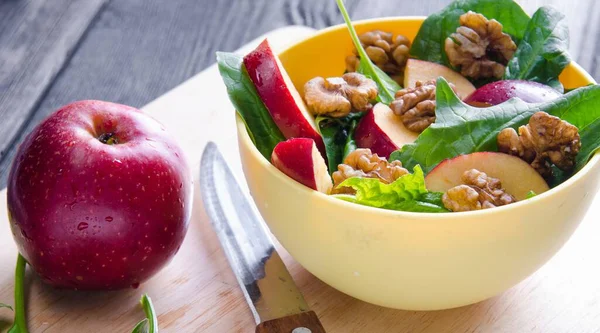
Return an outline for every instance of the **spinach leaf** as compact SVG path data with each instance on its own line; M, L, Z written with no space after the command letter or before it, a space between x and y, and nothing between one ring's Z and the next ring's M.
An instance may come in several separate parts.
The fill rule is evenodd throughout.
M410 51L411 56L418 59L439 63L452 68L449 62L444 47L444 43L445 39L455 32L459 25L459 17L470 10L475 12L480 13L489 19L495 19L503 25L503 31L512 36L514 41L518 44L523 37L523 32L525 31L530 18L517 3L512 0L456 0L440 12L431 15L425 20L412 44Z
M7 332L8 333L28 333L25 309L25 293L24 288L25 271L27 263L24 257L19 253L17 261L15 272L14 303L14 322Z
M226 86L230 100L245 123L251 138L257 148L266 159L270 160L273 149L278 143L285 140L283 135L274 122L272 118L259 96L243 65L243 57L232 53L217 52L217 57L218 67L222 78Z
M328 169L331 174L337 170L338 165L342 163L345 156L356 149L356 144L354 141L353 136L354 130L358 121L363 115L362 113L353 113L345 117L339 118L334 118L323 116L316 117L316 123L324 142L327 156L328 165Z
M413 170L413 173L405 175L399 178L391 184L384 184L380 180L372 178L348 178L338 186L345 187L343 186L351 187L356 191L356 195L333 195L336 197L343 200L363 205L393 210L417 212L448 212L441 203L441 193L434 193L428 192L425 186L424 173L420 166L416 165Z
M558 80L558 76L571 61L568 51L569 43L569 38L568 27L564 15L551 7L541 7L533 15L525 31L523 39L519 44L517 49L513 57L506 68L505 79L515 79L530 80L556 87L563 87Z
M563 107L555 107L547 112L564 120L570 123L578 128L582 144L580 151L576 158L576 164L575 171L582 169L592 156L600 147L600 109L598 106L600 103L600 85L581 87L564 95L567 101L563 103ZM568 178L568 175L563 176Z
M362 74L374 81L377 85L378 89L378 101L388 105L395 99L395 93L401 89L400 85L392 79L382 70L371 62L371 61L363 47L353 26L348 13L344 5L343 0L336 0L337 4L347 26L353 42L358 52L360 58L360 62L358 67L357 72Z
M356 119L351 121L350 128L346 142L344 146L343 158L342 161L351 153L357 149L358 148L355 140L354 137L355 130L358 123L358 119L357 121Z
M132 333L159 333L158 326L158 321L152 302L150 298L146 293L141 298L140 303L145 313L146 317L142 321L138 322L132 331Z
M463 154L467 154L480 151L497 151L497 134L503 129L509 127L516 128L527 123L530 117L536 112L543 111L560 118L578 127L581 137L582 147L576 161L576 170L581 169L593 154L600 146L600 110L597 106L600 101L600 86L596 85L577 89L550 102L535 104L529 104L515 98L501 104L486 108L476 108L463 103L455 94L448 84L442 77L437 80L436 103L436 121L420 135L414 143L403 146L401 150L392 153L389 160L401 160L405 167L409 168L419 164L427 172L443 160ZM564 172L556 175L559 184L570 176Z

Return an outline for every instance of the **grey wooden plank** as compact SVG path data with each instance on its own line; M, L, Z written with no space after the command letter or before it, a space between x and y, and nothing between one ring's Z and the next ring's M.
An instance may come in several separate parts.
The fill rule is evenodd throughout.
M83 99L102 99L140 107L193 75L214 62L214 52L218 50L233 50L252 39L270 30L287 25L296 24L322 28L343 22L334 0L172 0L168 1L114 0L107 4L70 59L67 67L63 69L27 121L15 142L20 142L28 131L53 110L72 101ZM572 50L585 67L600 79L599 53L600 37L599 31L600 6L592 0L565 1L557 0L525 0L519 1L529 13L541 5L553 4L566 14L571 28ZM351 16L356 19L401 15L426 15L444 7L451 0L421 0L414 2L391 0L378 0L370 1L346 0ZM0 164L0 188L4 186L9 163L14 153L14 144ZM0 123L0 132L6 127Z
M45 92L70 55L105 0L55 0L51 1L37 0L17 1L0 1L0 161L8 151L15 146L14 139L35 111Z

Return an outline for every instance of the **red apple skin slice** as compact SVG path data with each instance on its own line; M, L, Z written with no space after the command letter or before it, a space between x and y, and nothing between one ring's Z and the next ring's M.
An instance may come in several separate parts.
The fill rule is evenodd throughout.
M299 137L313 139L321 153L326 157L324 142L316 127L314 120L308 111L301 97L278 58L274 53L266 38L257 48L244 57L243 61L250 78L254 84L261 99L278 127L287 139Z
M454 84L456 91L460 98L464 98L468 96L476 90L475 86L467 79L450 68L436 63L414 59L408 59L405 70L404 79L404 87L406 88L415 87L416 81L427 82L425 81L435 80L439 77L443 77L450 83Z
M534 81L514 80L501 80L484 85L476 90L463 101L468 104L475 106L490 106L500 104L514 97L519 98L525 102L530 103L539 103L551 101L562 96L559 92L551 87Z
M400 117L396 116L390 108L382 103L377 104L364 116L356 127L354 137L358 148L369 148L372 152L377 154L382 157L388 158L391 153L399 149L405 144L414 142L418 136L418 134L407 129L402 122Z
M312 139L306 138L293 138L280 143L274 148L271 159L272 164L281 171L293 179L310 188L327 194L331 191L333 184L328 172L326 163L317 147Z
M461 178L464 172L471 169L476 169L485 173L489 176L499 179L507 193L512 194L518 201L526 199L529 192L533 190L536 194L540 194L550 189L546 182L529 164L517 157L511 155L495 152L477 152L466 155L463 155L450 159L445 160L428 173L425 179L426 186L429 191L440 192L444 192L453 187L464 183Z

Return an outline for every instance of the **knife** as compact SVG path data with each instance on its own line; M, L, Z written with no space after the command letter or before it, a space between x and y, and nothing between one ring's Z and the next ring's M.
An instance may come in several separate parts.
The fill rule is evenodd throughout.
M257 326L255 333L326 333L315 312L310 310L276 250L264 224L254 207L243 193L215 143L209 141L202 155L200 169L200 187L204 206L228 260L253 314Z

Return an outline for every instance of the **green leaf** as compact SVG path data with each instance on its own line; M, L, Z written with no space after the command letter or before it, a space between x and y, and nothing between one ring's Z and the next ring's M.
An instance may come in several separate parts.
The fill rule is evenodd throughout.
M147 318L146 318L138 322L138 323L134 328L132 331L132 333L149 333L149 322Z
M396 92L401 89L400 85L386 74L386 73L372 63L363 47L353 26L348 13L344 5L343 0L335 0L347 26L353 42L359 54L360 61L357 72L362 74L374 81L377 85L378 89L378 101L387 105L394 101Z
M24 286L25 270L27 263L24 257L19 254L17 260L15 272L14 303L14 321L13 325L6 333L28 333L25 309L25 297Z
M408 174L399 178L391 184L384 184L380 180L373 178L351 178L347 179L338 186L343 187L352 187L356 192L355 196L345 195L334 195L339 199L363 205L393 210L419 212L444 212L448 211L441 204L441 194L436 194L428 192L425 186L424 175L423 171L420 166L415 166L412 174Z
M356 144L354 141L353 136L354 130L358 121L363 115L362 113L354 113L345 117L339 118L335 118L320 116L316 118L316 123L324 142L327 156L328 166L330 174L336 171L338 166L349 153L356 149Z
M444 47L444 43L445 39L455 32L459 25L459 17L470 10L475 12L480 13L489 19L495 19L503 25L503 31L512 36L517 45L522 38L530 18L517 3L512 0L458 0L453 2L441 11L431 15L425 20L412 44L410 51L410 55L418 59L439 63L452 68L449 62Z
M251 138L257 148L266 159L270 160L273 149L278 143L285 140L284 136L274 122L271 116L259 96L253 83L249 77L243 64L243 57L232 53L217 52L217 58L218 66L222 79L226 86L230 100L245 123Z
M436 101L436 121L420 135L414 143L403 146L402 149L391 154L390 160L400 160L407 169L420 164L425 171L429 171L443 160L463 154L467 154L480 151L497 151L497 134L503 129L509 127L516 128L527 123L530 117L536 112L543 111L560 118L578 127L581 135L582 147L577 159L576 170L580 169L600 146L600 109L598 105L600 101L600 86L596 85L580 88L562 96L550 102L537 104L529 104L515 98L501 104L487 108L476 108L463 103L455 94L448 84L442 77L437 80ZM560 172L558 183L563 181L570 175Z
M538 82L556 87L563 87L558 80L558 76L571 61L568 51L569 43L569 39L568 26L564 15L551 7L541 7L535 12L530 21L525 32L523 39L519 44L514 56L511 60L506 68L505 79L514 79L529 80Z
M428 192L423 195L420 200L424 202L432 204L440 207L444 207L442 200L443 193L439 192Z
M537 194L533 191L532 190L528 192L526 196L526 199L529 199L535 197Z
M355 130L358 123L358 119L357 121L356 119L351 122L350 126L350 130L347 137L343 152L343 157L342 161L351 153L357 149L358 149L354 136Z
M133 329L132 333L158 333L158 321L152 302L150 298L146 293L141 297L140 304L145 312L146 318L138 323Z
M0 308L7 308L11 310L12 311L14 311L12 307L13 306L7 305L9 304L0 303Z
M600 105L600 85L593 85L580 88L563 95L567 101L563 103L564 107L554 107L549 113L562 119L577 127L581 138L582 146L576 158L576 164L575 171L582 169L592 156L600 147L600 108L597 106ZM566 174L562 177L568 178L569 174Z

